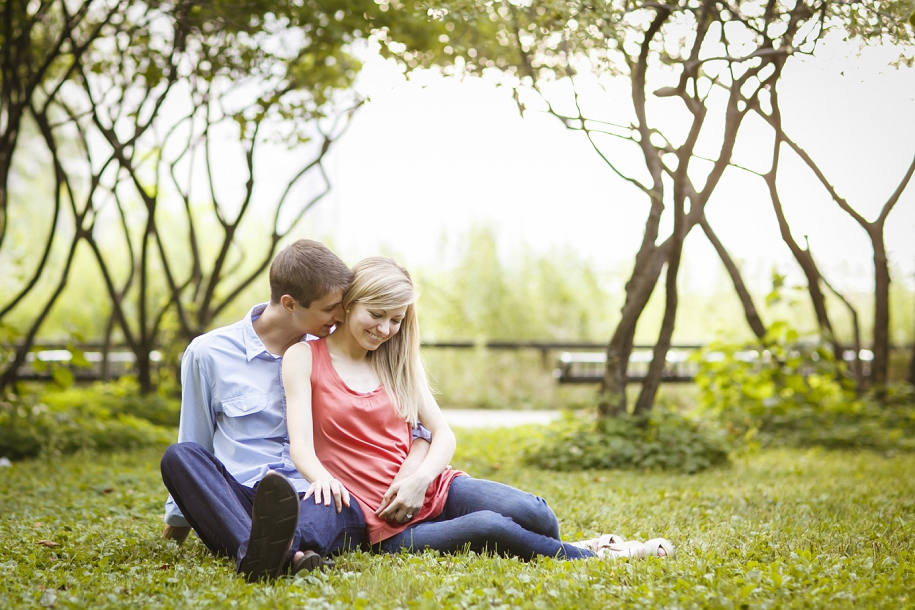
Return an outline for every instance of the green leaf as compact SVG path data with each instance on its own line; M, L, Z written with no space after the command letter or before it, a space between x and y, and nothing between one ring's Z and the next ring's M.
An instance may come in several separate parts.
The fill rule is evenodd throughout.
M70 370L63 366L54 366L52 369L51 374L54 381L58 386L64 389L68 388L74 384L74 377Z

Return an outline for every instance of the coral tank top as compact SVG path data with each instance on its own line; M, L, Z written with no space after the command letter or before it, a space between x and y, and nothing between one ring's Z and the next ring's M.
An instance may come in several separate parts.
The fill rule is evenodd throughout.
M412 438L410 427L396 412L389 396L382 386L369 393L356 392L348 387L334 370L325 339L308 342L312 350L312 415L316 456L330 473L341 482L362 506L371 545L375 544L401 532L409 526L438 516L443 509L451 482L455 476L465 474L448 466L430 485L426 493L422 509L408 524L393 524L380 519L374 514L408 454Z

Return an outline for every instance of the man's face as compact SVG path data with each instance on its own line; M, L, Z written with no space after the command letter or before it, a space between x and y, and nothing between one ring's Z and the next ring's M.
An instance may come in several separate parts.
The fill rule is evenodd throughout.
M339 288L314 301L306 308L296 303L294 317L297 327L307 333L317 337L324 337L328 335L336 324L343 320L342 302L343 288Z

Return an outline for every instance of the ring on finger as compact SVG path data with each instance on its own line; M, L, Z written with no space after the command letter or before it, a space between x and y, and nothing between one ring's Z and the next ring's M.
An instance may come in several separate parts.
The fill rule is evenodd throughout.
M406 520L411 520L413 517L413 515L411 514L406 514L405 516Z

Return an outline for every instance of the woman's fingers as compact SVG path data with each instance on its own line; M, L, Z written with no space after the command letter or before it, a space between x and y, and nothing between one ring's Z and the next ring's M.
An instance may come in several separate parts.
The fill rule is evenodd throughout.
M384 509L389 506L396 496L399 488L399 483L395 483L386 491L378 508L374 513L381 518L388 518L381 515Z
M311 484L303 498L303 500L313 495L315 500L315 504L323 504L328 507L333 500L337 513L341 511L343 506L350 506L350 494L338 480L334 479L319 479Z
M378 517L387 521L395 523L405 523L411 521L419 511L421 507L411 507L404 504L399 498L395 500L383 510L379 509L376 513Z
M390 521L397 521L398 514L406 514L403 504L395 496L386 507L382 504L376 512L376 515L380 518Z
M323 502L325 506L329 506L331 502L332 494L332 481L323 481L322 486L324 502Z
M330 482L329 486L329 490L332 495L335 508L338 513L341 511L343 502L343 492L345 491L342 485L337 481L335 480ZM329 501L324 504L329 505Z

